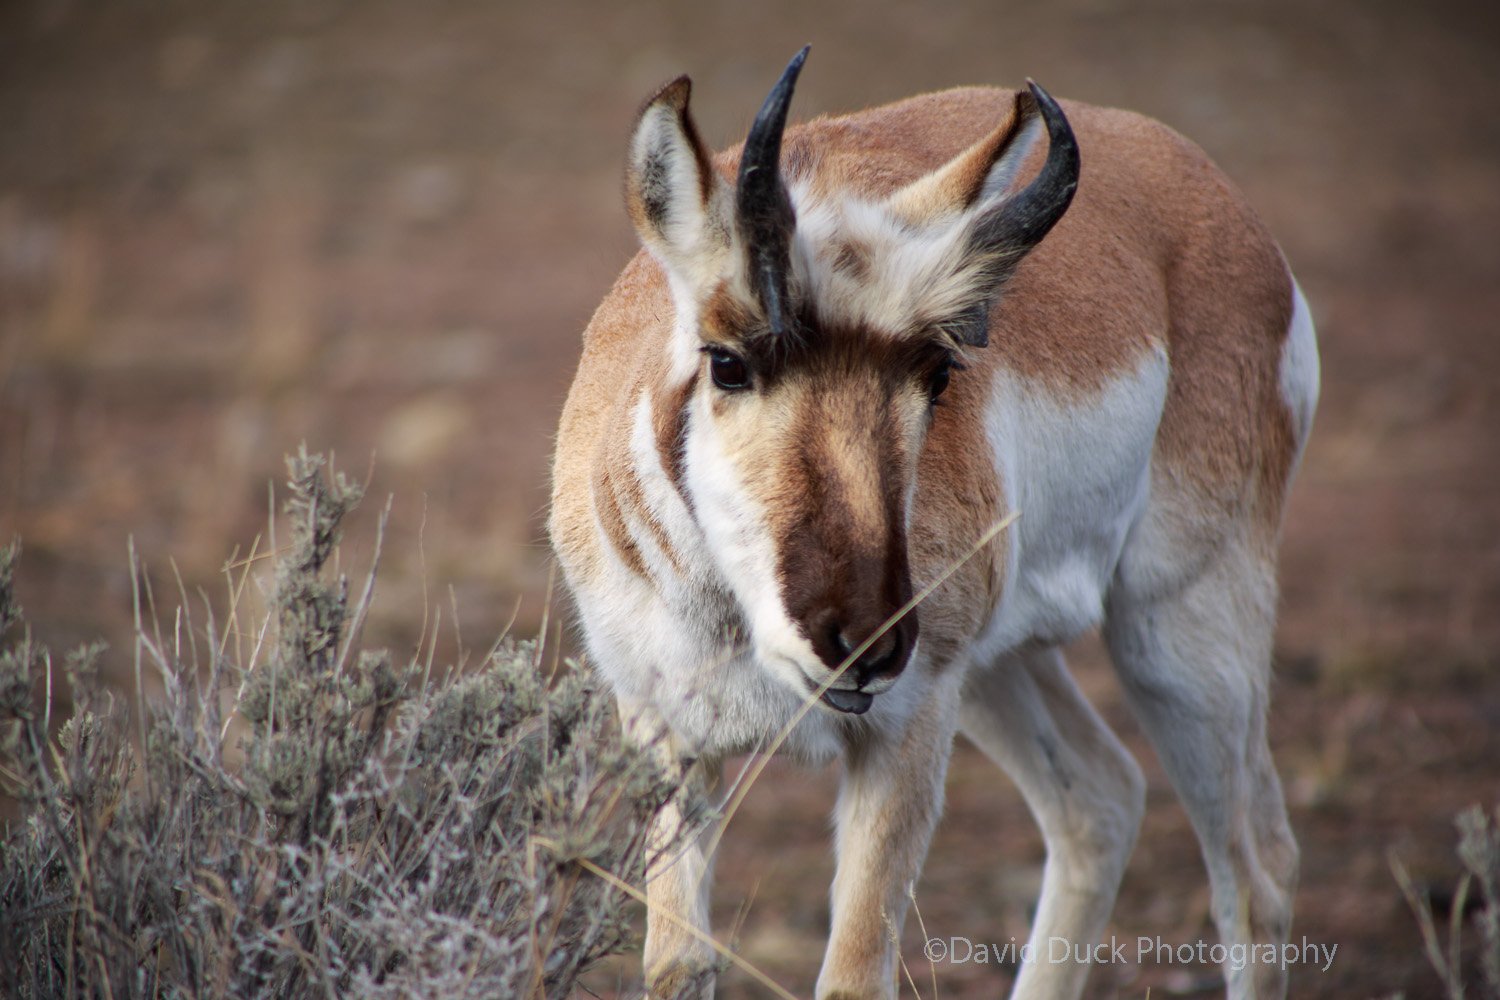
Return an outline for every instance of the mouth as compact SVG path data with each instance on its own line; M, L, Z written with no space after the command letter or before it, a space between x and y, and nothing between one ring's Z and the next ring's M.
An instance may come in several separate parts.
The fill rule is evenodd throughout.
M863 691L859 691L831 688L823 692L821 698L822 702L840 712L855 715L862 715L872 706L874 695Z
M810 677L794 659L786 658L786 662L801 674L801 681L808 693L815 694L824 705L842 714L859 716L866 713L871 707L877 694L882 693L890 684L877 682L872 687L876 689L872 691L843 688L830 688L817 695L821 682Z

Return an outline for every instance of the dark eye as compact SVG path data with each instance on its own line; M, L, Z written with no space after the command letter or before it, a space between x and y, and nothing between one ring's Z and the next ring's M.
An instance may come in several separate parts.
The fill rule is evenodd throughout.
M750 384L750 374L747 366L743 360L734 354L720 348L707 348L710 359L710 373L715 385L722 390L731 391L748 388Z
M930 376L928 388L930 402L936 404L939 398L947 388L950 382L952 370L955 366L954 359L950 356L944 358Z

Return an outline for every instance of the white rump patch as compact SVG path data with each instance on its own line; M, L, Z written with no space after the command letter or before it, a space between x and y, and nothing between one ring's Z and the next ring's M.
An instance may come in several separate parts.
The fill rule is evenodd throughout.
M1283 397L1292 414L1296 439L1299 453L1310 432L1320 392L1320 362L1315 330L1308 305L1300 287L1293 278L1293 312L1280 362L1280 386Z

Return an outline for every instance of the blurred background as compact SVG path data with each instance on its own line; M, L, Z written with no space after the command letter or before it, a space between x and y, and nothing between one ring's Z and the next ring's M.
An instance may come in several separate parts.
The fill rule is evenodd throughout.
M1500 329L1500 9L1490 4L1265 0L907 4L641 0L608 4L295 0L217 3L13 1L0 6L0 537L24 537L18 588L37 636L58 650L102 635L129 662L133 540L157 586L221 600L225 562L258 544L285 454L304 441L371 487L344 545L347 564L363 571L385 497L394 495L372 638L408 648L438 612L482 649L507 625L534 634L547 612L551 567L543 529L550 438L589 314L635 247L618 195L623 143L639 101L670 76L691 73L695 116L712 146L737 142L783 63L805 41L814 44L793 115L840 112L954 84L1043 82L1054 94L1151 113L1199 142L1244 189L1278 235L1315 310L1325 368L1322 406L1288 517L1273 740L1305 854L1294 937L1341 946L1331 970L1295 969L1293 996L1427 996L1437 988L1386 862L1391 847L1435 891L1457 879L1452 814L1500 795ZM837 775L776 769L726 839L716 915L745 955L800 993L810 993L826 926L827 822ZM929 933L999 942L1023 935L1043 851L1018 796L976 753L959 750L948 808L917 902ZM1095 644L1073 651L1086 687L1148 766L1151 807L1111 931L1189 941L1208 935L1206 883L1187 822L1118 697ZM928 970L914 919L904 950L922 997L994 996L1013 970L949 963ZM1195 994L1214 982L1207 967L1101 967L1090 988L1099 996ZM603 995L631 976L629 961L596 977ZM722 995L757 995L732 971Z

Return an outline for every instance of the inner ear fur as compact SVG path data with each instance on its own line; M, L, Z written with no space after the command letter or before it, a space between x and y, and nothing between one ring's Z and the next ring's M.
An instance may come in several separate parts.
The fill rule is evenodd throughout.
M689 110L691 80L683 75L665 85L644 103L631 136L625 182L626 208L642 241L668 266L688 267L696 255L729 244L728 185L713 168L711 159Z

